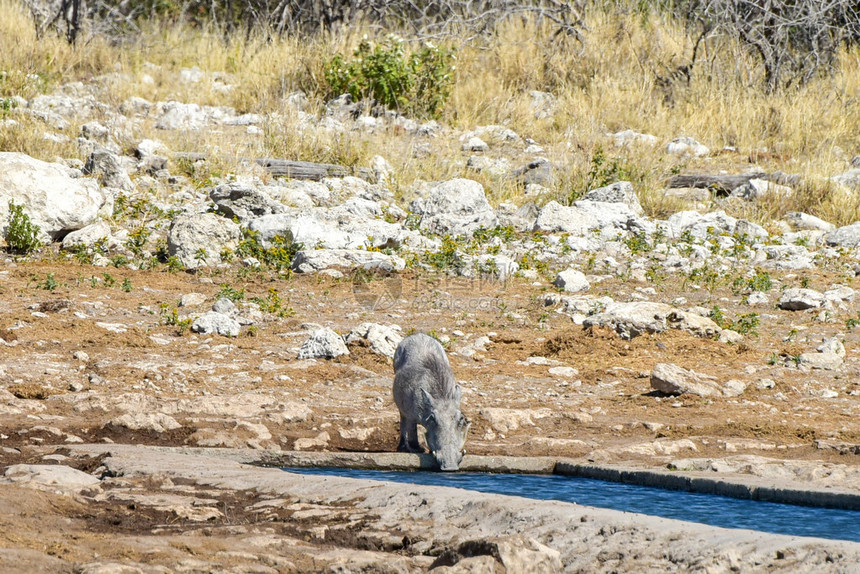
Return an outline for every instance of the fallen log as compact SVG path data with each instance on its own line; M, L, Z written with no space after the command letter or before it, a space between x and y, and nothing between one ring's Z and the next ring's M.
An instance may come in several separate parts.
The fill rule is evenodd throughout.
M252 161L265 168L275 177L284 177L288 178L318 181L326 177L343 177L353 175L366 179L371 179L371 170L364 168L351 168L340 165L272 158L250 158L238 157L239 161L248 162ZM207 154L183 152L174 154L174 160L195 162L207 159Z
M668 188L696 188L713 189L720 193L728 193L740 186L748 184L751 179L764 179L767 174L763 173L752 173L754 174L730 175L692 174L681 174L673 176L668 183Z
M780 171L770 173L759 172L746 174L717 175L713 174L681 174L673 176L668 182L667 188L699 188L715 190L719 195L728 194L738 187L748 184L751 179L762 179L781 185L793 186L801 183L801 178L797 175L786 174Z

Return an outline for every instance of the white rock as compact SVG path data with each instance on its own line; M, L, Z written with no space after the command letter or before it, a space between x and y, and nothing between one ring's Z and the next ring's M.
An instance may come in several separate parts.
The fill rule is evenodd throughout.
M643 209L631 183L626 181L619 181L607 186L588 191L581 199L584 200L605 203L622 203L627 205L635 215L639 216L643 214Z
M664 303L640 302L621 303L613 302L606 305L604 311L587 317L584 322L584 326L608 326L614 329L622 338L629 339L644 333L659 333L671 328L684 330L698 336L711 338L719 334L721 330L719 326L711 320L693 313L682 311Z
M707 156L710 152L709 148L701 144L693 138L687 137L681 137L674 139L667 145L666 150L667 153L677 155L690 155L696 157Z
M194 318L191 327L192 331L202 334L211 334L216 333L223 336L236 337L240 334L241 326L239 322L227 315L213 311L210 311Z
M781 309L788 310L803 310L822 307L826 300L824 294L814 290L799 288L789 288L784 291L781 296L778 305Z
M552 284L566 292L579 292L586 291L591 287L585 275L581 272L573 268L569 268L559 273Z
M486 198L483 186L476 181L465 179L454 179L433 185L423 198L416 199L410 205L410 211L421 216L420 228L437 234L470 235L480 227L491 228L498 224L498 218Z
M349 269L361 268L368 269L379 269L387 271L399 271L405 269L405 261L401 258L396 256L374 251L341 249L322 249L318 250L302 250L298 251L293 263L293 269L303 273L311 273L333 267Z
M592 230L600 227L600 223L595 216L574 207L563 206L554 200L549 202L541 209L534 226L534 230L552 233L561 232L579 236L585 235Z
M230 220L212 213L203 213L194 215L181 215L174 218L168 233L168 251L171 256L177 256L185 268L194 269L205 266L215 267L221 263L221 252L226 249L235 250L242 238L239 226Z
M351 330L344 339L347 345L353 344L360 340L366 340L374 352L393 358L396 349L403 337L398 331L391 327L374 323L363 323Z
M348 355L349 351L342 337L330 328L323 328L314 332L309 339L305 341L300 350L297 359L325 358L329 359L344 355Z
M39 226L41 241L48 241L70 231L80 229L96 221L100 209L105 205L107 198L94 179L75 177L75 171L60 164L43 162L21 153L9 152L0 152L0 219L3 223L3 234L7 231L9 211L8 205L10 201L22 206L32 223Z
M130 430L137 431L144 430L162 433L166 431L177 429L183 427L175 419L162 413L146 413L139 412L135 413L127 413L113 419L108 424L109 426L126 428Z
M705 397L712 396L723 396L723 391L713 377L682 368L676 365L668 363L658 363L651 372L651 387L656 390L671 395L678 395L687 393Z
M3 482L40 489L51 489L56 488L62 490L77 491L100 484L100 480L92 475L64 465L36 465L20 464L10 466L5 470Z

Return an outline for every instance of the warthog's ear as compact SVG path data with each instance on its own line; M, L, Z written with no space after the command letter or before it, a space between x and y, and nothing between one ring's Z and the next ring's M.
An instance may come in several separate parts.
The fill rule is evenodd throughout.
M461 399L462 395L462 389L459 384L456 384L454 388L454 398L458 403Z

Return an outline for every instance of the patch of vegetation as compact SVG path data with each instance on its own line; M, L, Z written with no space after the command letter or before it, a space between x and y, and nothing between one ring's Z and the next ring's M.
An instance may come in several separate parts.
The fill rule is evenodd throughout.
M244 288L237 290L225 283L220 285L220 289L215 296L216 300L224 298L228 299L234 302L242 301L245 297L245 292Z
M56 281L54 273L47 273L45 279L37 283L36 287L40 289L47 290L53 292L60 284Z
M648 253L654 248L649 241L647 236L644 232L640 233L630 235L622 240L622 241L629 249L632 255L636 255Z
M262 245L259 239L259 233L246 229L242 229L243 239L237 247L237 253L242 257L254 257L263 265L271 268L280 273L290 274L294 258L303 247L302 243L294 242L281 235L277 235L270 240L271 245L267 248Z
M23 206L17 204L10 200L8 204L9 210L9 221L5 236L8 247L11 252L24 255L30 254L43 245L39 239L40 229L38 225L33 224L28 214L24 212Z
M746 293L758 291L759 292L767 292L773 287L773 283L769 273L756 268L754 276L750 278L736 277L732 284L732 290L734 294Z
M759 335L757 329L760 323L760 316L756 313L749 313L740 315L736 320L731 320L726 317L724 313L718 306L714 305L709 313L709 317L722 328L731 330L743 335L749 335L757 337Z
M180 319L179 315L178 308L167 303L160 303L161 313L165 325L177 327L177 334L181 336L185 334L190 329L192 322L191 318Z
M249 300L258 305L262 312L274 314L281 318L293 316L295 312L292 308L285 304L284 300L279 294L278 290L274 288L270 288L266 297L254 297Z
M328 85L328 96L335 97L348 92L354 101L374 100L386 108L437 118L452 91L455 53L452 47L439 47L426 42L420 49L409 52L402 39L394 35L387 35L382 42L374 43L364 37L350 60L338 53L325 66L325 79Z

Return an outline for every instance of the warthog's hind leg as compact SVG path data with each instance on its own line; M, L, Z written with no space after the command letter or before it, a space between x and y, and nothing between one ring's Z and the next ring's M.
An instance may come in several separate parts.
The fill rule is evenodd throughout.
M417 425L417 421L407 419L401 415L400 424L400 440L397 449L399 452L422 453L426 452L421 446L418 439Z

